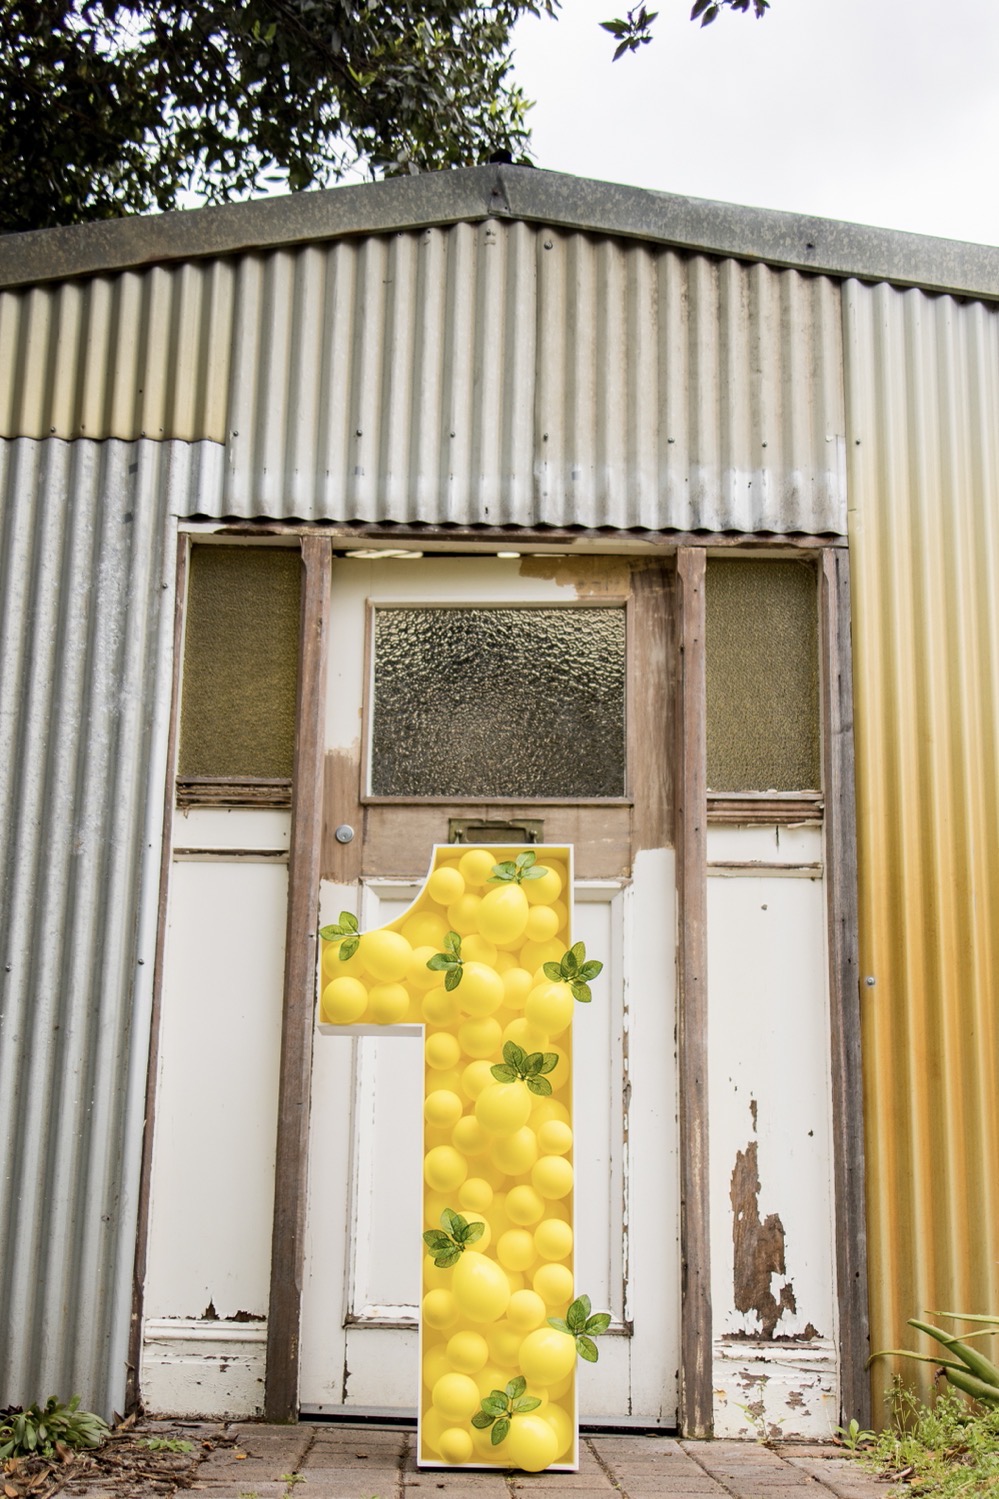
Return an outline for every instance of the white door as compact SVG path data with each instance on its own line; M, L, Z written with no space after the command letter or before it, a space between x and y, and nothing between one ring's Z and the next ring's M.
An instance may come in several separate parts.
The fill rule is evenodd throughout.
M420 889L435 843L449 842L454 818L472 822L465 841L514 842L519 832L475 834L474 824L540 824L540 842L574 844L576 866L574 937L605 964L590 1006L577 1006L575 1024L576 1287L613 1316L596 1365L580 1366L580 1421L676 1425L679 1354L679 1288L675 1024L675 877L670 822L669 582L654 566L617 559L416 557L334 562L327 717L327 816L321 908L324 923L350 908L369 929L400 915ZM309 1202L301 1336L300 1403L305 1411L414 1413L418 1386L417 1306L421 1256L422 1072L419 1037L386 1033L376 1036L316 1035L314 1060ZM332 836L336 827L354 829L348 843Z

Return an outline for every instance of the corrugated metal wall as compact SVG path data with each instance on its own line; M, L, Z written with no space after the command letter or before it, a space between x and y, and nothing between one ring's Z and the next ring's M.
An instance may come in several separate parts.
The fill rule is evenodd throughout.
M0 441L0 1166L0 1405L75 1392L106 1414L123 1404L155 935L166 733L170 700L174 567L167 510L212 470L212 457L184 444Z
M999 647L999 307L851 282L844 286L857 747L861 934L862 987L866 1087L873 1347L918 1346L905 1320L927 1309L999 1311ZM873 1372L875 1395L886 1386L890 1368L881 1360Z
M10 436L210 438L228 445L224 514L246 517L478 524L567 525L824 533L845 531L841 330L838 287L827 278L516 223L489 223L360 238L0 295L0 434Z

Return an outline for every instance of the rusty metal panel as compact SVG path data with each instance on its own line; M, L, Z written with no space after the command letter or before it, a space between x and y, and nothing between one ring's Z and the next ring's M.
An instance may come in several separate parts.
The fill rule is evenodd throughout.
M182 440L223 439L231 346L233 272L227 260L154 268L0 293L0 437Z
M77 1393L97 1411L123 1410L155 939L172 645L174 570L169 505L212 472L213 460L188 444L0 441L0 964L0 1404Z
M838 285L825 278L619 240L489 221L240 257L238 264L225 513L342 521L589 526L836 533L845 531L841 326Z
M925 1309L996 1311L999 1300L999 778L999 309L985 304L849 281L844 296L855 669L861 955L873 1347L918 1346L904 1322ZM891 1372L883 1361L874 1367L874 1395L879 1397Z

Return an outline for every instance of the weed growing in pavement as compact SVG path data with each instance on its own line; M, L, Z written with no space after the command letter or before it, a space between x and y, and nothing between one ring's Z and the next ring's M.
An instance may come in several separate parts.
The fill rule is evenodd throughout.
M976 1499L980 1495L999 1492L999 1408L975 1405L953 1389L943 1388L931 1405L925 1405L896 1378L888 1395L892 1422L860 1456L865 1465L890 1481L905 1482L915 1499Z
M151 1451L178 1453L189 1453L195 1449L192 1442L183 1439L150 1437L142 1440L140 1445Z

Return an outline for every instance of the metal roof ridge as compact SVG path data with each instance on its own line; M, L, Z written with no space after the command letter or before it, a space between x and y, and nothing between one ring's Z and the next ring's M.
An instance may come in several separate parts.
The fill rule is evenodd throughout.
M685 250L826 274L999 300L999 248L781 211L728 204L524 167L490 165L447 170L214 207L131 217L0 236L0 287L15 288L166 263L296 246L355 235L385 233L495 218L540 223L556 228L635 239Z

